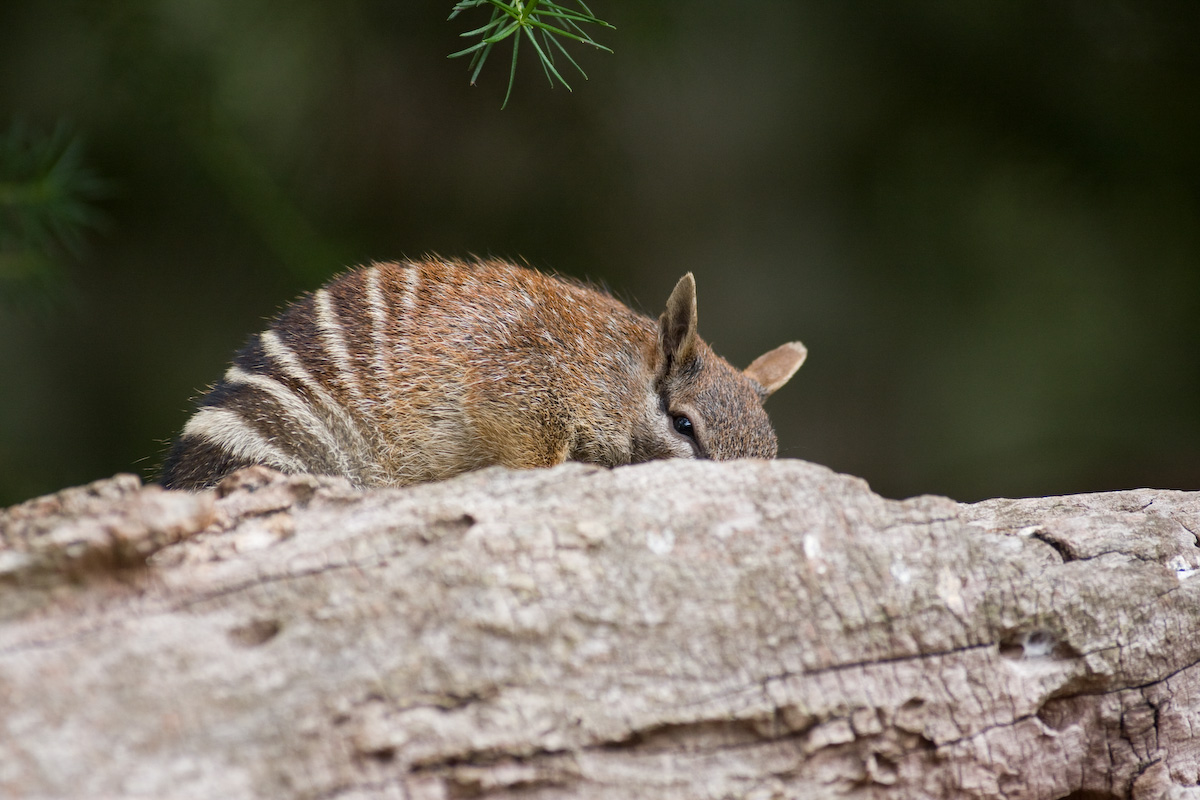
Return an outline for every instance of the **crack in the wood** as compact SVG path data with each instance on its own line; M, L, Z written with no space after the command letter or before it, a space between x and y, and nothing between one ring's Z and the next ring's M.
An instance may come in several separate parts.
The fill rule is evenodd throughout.
M578 749L582 752L610 752L631 751L650 756L668 753L711 754L722 752L738 752L777 743L805 738L815 725L796 730L786 730L776 734L765 733L748 720L698 720L692 722L659 724L642 730L631 731L624 739L585 745ZM720 743L706 743L670 741L673 733L689 734L694 731L703 734L707 728L709 733L718 734L721 728L728 728L740 741ZM656 739L668 739L664 745L656 745L649 743Z
M1200 535L1187 524L1178 518L1173 516L1171 518L1188 532L1195 539L1194 546L1200 547Z
M1146 704L1152 710L1152 729L1154 736L1154 749L1158 751L1159 747L1161 715L1161 706L1145 694L1147 693L1143 689L1141 693Z
M999 643L994 641L975 644L971 644L945 650L931 651L922 653L885 657L837 664L804 671L798 675L808 676L839 672L851 669L859 669L872 666L917 661L928 658L938 658L990 648L997 647ZM796 677L797 673L785 672L778 676L768 676L766 680Z
M985 642L952 649L850 662L825 666L793 672L788 670L763 676L754 684L744 684L725 691L704 695L688 702L675 705L671 708L684 709L706 704L753 692L765 693L769 683L791 679L834 674L848 670L893 664L915 662L930 658L941 658L1000 646L998 642Z
M1129 796L1134 786L1140 777L1164 759L1162 757L1158 757L1146 762L1140 762L1130 778L1123 793L1123 796ZM1130 744L1131 753L1133 750L1132 741L1122 733L1121 738Z
M1012 727L1021 723L1037 717L1035 713L1020 716L1006 722L997 723L983 727L970 734L952 739L946 740L940 743L934 743L936 748L951 747L977 738L995 730Z
M1064 563L1077 561L1086 562L1112 555L1124 556L1128 558L1142 563L1155 564L1163 563L1160 559L1134 552L1118 549L1111 549L1098 552L1085 556L1075 555L1068 544L1051 537L1047 531L1039 530L1030 534L1030 538L1042 541L1058 552Z
M944 517L935 517L918 521L910 521L902 520L885 525L879 529L881 533L898 528L919 528L956 521L960 521L962 517L961 513Z
M409 773L414 774L430 773L460 767L486 768L503 763L530 764L537 766L534 762L542 760L559 760L572 757L574 752L585 751L589 747L584 747L577 750L530 747L523 752L517 753L493 747L466 751L439 758L431 758L409 765Z
M1149 681L1145 683L1132 685L1123 687L1116 687L1099 692L1080 692L1078 696L1101 696L1111 694L1115 694L1124 691L1139 691L1159 685L1168 681L1180 674L1194 668L1200 667L1200 658L1197 659L1155 680Z
M1044 529L1039 527L1030 534L1030 538L1038 540L1049 546L1058 553L1064 564L1078 559L1066 544L1054 538Z

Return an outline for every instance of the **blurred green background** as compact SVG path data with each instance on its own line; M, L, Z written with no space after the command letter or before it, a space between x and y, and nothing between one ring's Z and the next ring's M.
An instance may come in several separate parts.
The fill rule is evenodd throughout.
M809 364L767 405L780 432L781 452L864 477L887 497L939 492L963 500L1148 486L1200 489L1200 2L870 2L831 0L743 3L593 0L592 10L618 28L593 34L617 53L573 51L591 78L550 90L530 50L525 51L509 108L502 110L509 51L498 51L471 88L458 34L487 18L446 20L452 0L115 0L100 2L11 0L0 5L0 129L20 123L46 140L63 123L79 138L82 227L40 259L20 258L21 236L0 242L0 505L128 469L151 475L196 394L221 375L234 350L288 300L355 262L424 254L505 256L604 283L636 306L655 314L682 271L696 272L702 335L739 366L779 342L798 337L810 348Z

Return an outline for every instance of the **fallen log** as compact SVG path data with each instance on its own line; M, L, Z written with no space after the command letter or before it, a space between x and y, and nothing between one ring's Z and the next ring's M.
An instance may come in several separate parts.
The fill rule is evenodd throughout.
M931 495L897 502L875 496L864 482L802 461L666 462L609 470L578 465L522 473L493 468L439 484L362 492L338 480L247 469L208 493L167 492L124 475L0 511L0 795L8 797L591 798L1177 798L1198 796L1200 758L1200 493L1149 490L964 504Z

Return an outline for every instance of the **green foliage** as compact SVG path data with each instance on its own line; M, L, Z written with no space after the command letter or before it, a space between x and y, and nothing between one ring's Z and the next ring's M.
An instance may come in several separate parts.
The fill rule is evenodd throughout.
M11 297L33 288L52 286L61 276L63 258L79 254L87 230L97 227L100 219L92 203L103 192L103 184L83 162L81 142L62 124L47 136L34 133L19 121L0 136L0 296Z
M610 28L614 27L594 15L581 0L577 0L580 10L572 10L549 0L513 0L510 4L496 0L460 0L448 18L453 19L461 13L476 8L487 7L491 8L491 18L484 26L462 33L462 37L482 36L476 44L452 54L450 58L471 54L471 85L475 82L491 50L498 43L512 36L512 56L508 86L502 108L507 105L515 77L522 32L535 49L547 78L553 87L555 78L570 91L570 86L555 65L555 49L573 65L586 80L588 76L567 51L560 38L571 39L608 52L613 51L595 41L580 25L587 24Z

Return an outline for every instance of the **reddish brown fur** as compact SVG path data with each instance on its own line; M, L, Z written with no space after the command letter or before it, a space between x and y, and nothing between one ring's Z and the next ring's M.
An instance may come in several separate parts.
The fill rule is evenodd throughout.
M207 396L168 456L163 483L187 489L210 485L238 466L260 462L286 470L343 474L359 485L396 485L442 478L493 463L518 468L549 466L571 459L612 466L674 456L718 458L775 457L776 439L760 403L768 391L719 357L696 335L694 285L689 275L679 283L659 324L631 310L608 295L576 283L495 260L470 264L431 259L412 264L380 264L347 273L289 306L271 326L239 352L229 373ZM769 380L781 386L804 358L786 352ZM694 422L694 438L681 435L672 426L680 414Z

